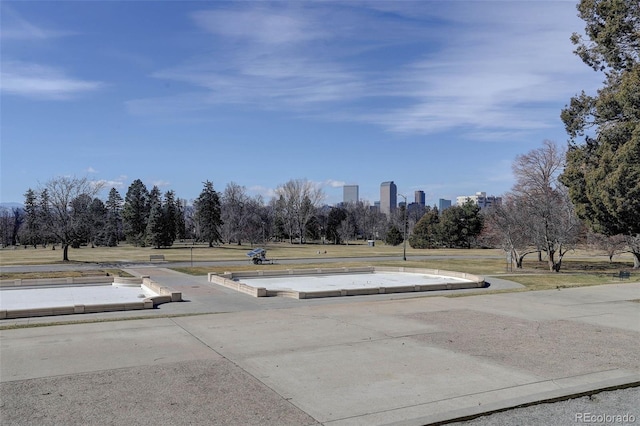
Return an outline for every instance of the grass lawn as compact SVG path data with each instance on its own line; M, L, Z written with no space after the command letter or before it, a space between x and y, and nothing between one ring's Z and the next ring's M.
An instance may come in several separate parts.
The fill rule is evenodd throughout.
M330 268L365 266L381 266L402 267L436 269L463 272L480 275L492 275L505 273L505 262L497 258L485 258L475 259L466 257L471 255L468 250L460 250L454 253L450 250L446 250L447 256L464 256L466 259L457 259L453 258L425 260L376 260L355 262L345 261L328 263L314 263L314 258L308 258L308 262L303 264L274 264L254 265L250 263L240 266L202 266L171 268L177 271L193 275L205 275L210 272L220 273L231 270L236 271L271 270L314 268ZM436 256L444 256L446 251L439 252L434 249L429 255Z
M613 277L612 273L566 273L554 274L551 273L547 274L515 275L506 275L499 277L522 284L530 290L544 290L566 288L608 284L616 284L628 282L633 282L633 280L622 280Z
M108 268L110 269L74 270L76 271L58 271L36 272L13 272L9 273L4 271L0 271L0 280L23 279L57 278L78 277L114 276L123 277L131 277L131 275L119 269Z
M377 241L375 248L363 243L337 246L333 245L272 243L266 246L268 258L277 260L275 265L252 265L245 254L254 247L247 245L223 245L211 248L204 245L177 242L173 247L165 249L142 248L125 245L111 248L105 247L69 249L70 263L114 263L109 269L99 268L90 271L23 273L12 273L0 272L0 279L59 277L95 275L127 275L116 267L118 263L149 262L149 255L162 254L167 262L194 262L194 267L173 268L178 271L194 275L205 275L212 272L282 269L369 266L399 266L457 271L486 276L494 275L523 284L530 290L540 290L621 282L612 275L620 270L631 270L633 263L630 255L619 256L610 264L604 254L578 250L565 256L560 273L549 273L546 262L539 262L534 254L525 258L523 270L507 271L504 252L498 249L449 249L415 250L407 246L407 256L425 256L420 260L393 260L349 261L348 258L365 257L401 257L403 252L403 246L390 246ZM61 264L62 249L36 248L0 249L0 265ZM239 266L201 266L196 263L217 260L244 260L246 264ZM308 259L304 264L278 264L277 259ZM317 258L338 258L345 259L331 264L315 262ZM631 281L637 280L640 272L632 273Z
M92 263L148 262L151 255L164 255L166 262L197 262L225 260L248 260L245 253L258 246L244 245L222 245L210 248L205 244L178 243L169 248L158 249L146 247L135 247L124 244L117 247L82 247L78 249L69 248L69 258L71 262ZM271 243L265 246L268 258L280 259L309 258L311 263L315 257L352 257L403 256L403 246L390 246L378 241L375 247L370 247L365 243L359 242L358 244L338 245ZM58 246L54 251L51 247L34 249L33 247L6 248L0 250L0 265L11 265L49 264L62 262L62 249ZM407 255L436 256L449 255L488 256L503 257L501 250L487 249L458 250L454 249L424 250L413 250L407 244Z

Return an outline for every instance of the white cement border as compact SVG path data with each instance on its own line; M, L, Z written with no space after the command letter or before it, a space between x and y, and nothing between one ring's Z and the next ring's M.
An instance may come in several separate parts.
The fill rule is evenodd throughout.
M339 268L291 269L283 270L265 270L238 272L226 272L220 275L213 273L208 273L208 281L256 297L264 297L277 296L301 299L377 294L479 288L485 285L484 277L452 271L419 268L391 267L369 267ZM351 285L344 280L346 276L357 274L377 274L413 274L421 277L412 282L397 283L404 280L382 280L386 285L375 285L375 281L372 285L361 284ZM335 282L331 285L323 285L319 282L315 285L309 285L301 287L277 285L273 286L259 285L267 283L274 284L271 279L301 277L307 278L330 277L334 277ZM425 280L426 276L437 279Z
M164 303L182 301L182 294L153 281L147 276L130 278L112 277L107 281L102 277L85 277L80 280L73 278L22 280L5 280L0 287L0 319L9 319L90 313L150 309Z

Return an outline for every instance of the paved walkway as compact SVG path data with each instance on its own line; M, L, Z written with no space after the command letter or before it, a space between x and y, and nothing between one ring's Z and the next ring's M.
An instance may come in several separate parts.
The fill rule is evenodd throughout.
M137 268L131 271L183 291L186 302L167 304L138 320L61 325L0 331L0 391L2 395L2 424L199 424L314 425L429 424L533 402L632 383L640 383L640 356L637 349L640 341L640 282L549 291L490 294L458 298L391 295L305 300L249 297L209 283L202 277L191 277L161 268ZM95 315L99 319L141 316L141 311ZM575 417L567 416L554 424L575 424ZM205 313L211 314L166 317L166 314ZM28 321L35 322L59 321L61 317ZM500 280L488 279L497 287Z

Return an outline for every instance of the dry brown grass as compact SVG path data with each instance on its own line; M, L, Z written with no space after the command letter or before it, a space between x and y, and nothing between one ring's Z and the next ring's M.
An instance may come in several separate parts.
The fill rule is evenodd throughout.
M525 285L531 291L567 288L609 284L617 284L623 282L612 274L600 273L562 273L560 274L552 273L546 274L516 275L510 275L500 276L502 278ZM625 280L624 282L631 282L631 280Z
M176 262L198 262L224 260L247 260L246 253L257 246L243 245L222 245L210 248L205 244L176 243L173 247L164 249L134 247L124 244L117 247L82 247L78 249L69 248L69 259L73 262L108 263L127 262L148 262L150 255L164 255L167 261ZM346 257L402 256L403 246L390 246L377 241L375 247L370 247L365 243L358 244L338 245L271 243L264 247L268 250L268 257L278 259L309 258L311 262L318 257ZM55 250L49 248L8 248L0 250L0 265L11 265L49 264L62 262L62 251L59 247ZM407 246L407 255L437 256L448 255L489 256L502 256L500 250L458 250L452 249L430 250L415 250Z
M415 250L407 247L407 256L426 256L425 260L378 260L350 261L349 258L367 258L391 256L402 256L402 246L389 246L378 241L374 248L361 241L359 244L335 245L272 243L266 246L269 259L306 259L305 263L298 264L252 265L245 253L251 249L250 245L226 245L210 248L205 245L192 245L188 243L177 243L174 247L166 249L141 248L130 246L70 249L69 256L73 263L109 263L148 262L151 254L163 254L168 262L189 262L193 259L195 267L174 268L181 272L197 275L205 275L210 272L219 273L231 270L235 271L304 268L326 268L328 264L315 261L321 258L343 258L339 261L330 263L331 267L376 266L399 266L457 271L481 275L504 275L504 278L519 282L533 290L562 287L603 284L616 282L611 275L620 270L629 270L633 265L631 255L617 256L615 262L609 263L605 255L584 251L571 252L566 256L560 273L548 273L546 262L538 262L534 254L525 258L524 269L508 271L503 251L495 249L476 250L453 249ZM62 250L48 248L0 249L0 265L61 264ZM61 277L92 275L126 275L117 268L54 273L9 274L3 271L0 279ZM197 263L217 260L245 260L247 264L240 266L198 266Z
M94 269L90 270L57 271L35 272L13 272L9 273L4 271L0 272L0 280L21 279L59 278L76 277L100 277L107 276L130 277L131 275L119 269Z

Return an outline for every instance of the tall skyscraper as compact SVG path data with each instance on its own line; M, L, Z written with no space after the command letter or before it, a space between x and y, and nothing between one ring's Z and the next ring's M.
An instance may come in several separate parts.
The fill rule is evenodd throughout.
M388 181L382 183L380 187L380 211L388 216L389 216L396 210L397 204L397 188L393 181Z
M426 200L424 191L420 190L416 190L418 191L415 191L415 203L423 207L425 206L425 202Z
M357 185L344 185L343 188L343 203L357 203L359 200L359 186Z
M439 213L441 213L446 209L450 207L451 207L451 200L444 199L440 198L438 203L438 207Z

